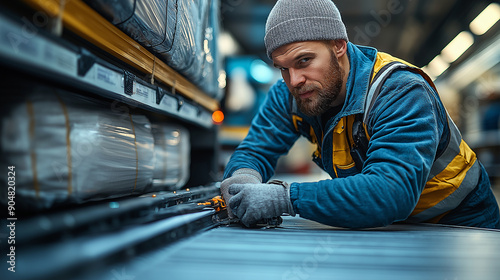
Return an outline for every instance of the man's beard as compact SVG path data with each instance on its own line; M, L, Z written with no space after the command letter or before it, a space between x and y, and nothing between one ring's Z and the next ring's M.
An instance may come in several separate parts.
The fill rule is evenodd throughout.
M322 81L326 81L325 88L319 89L316 85L312 84L292 89L292 94L296 100L299 110L307 116L319 116L328 111L332 107L340 94L343 83L343 72L339 65L338 61L335 55L331 51L331 62L328 71L326 71ZM309 98L303 99L298 95L312 90L316 93Z

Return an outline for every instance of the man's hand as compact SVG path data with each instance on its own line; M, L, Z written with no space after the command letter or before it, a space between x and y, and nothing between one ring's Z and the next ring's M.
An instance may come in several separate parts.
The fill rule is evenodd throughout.
M228 206L231 196L228 191L229 187L235 184L258 184L262 182L261 175L256 171L252 169L248 168L243 168L235 171L232 176L222 181L220 188L222 196ZM231 211L230 207L227 207L228 211L228 215L231 219L235 217Z
M266 184L234 184L229 187L229 194L234 196L229 200L229 207L245 226L249 227L256 224L259 220L281 216L284 212L295 216L290 198L290 188L287 183L273 180Z

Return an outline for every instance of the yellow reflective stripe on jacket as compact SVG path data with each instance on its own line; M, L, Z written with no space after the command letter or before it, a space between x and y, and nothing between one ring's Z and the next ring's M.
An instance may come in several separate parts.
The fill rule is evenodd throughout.
M411 222L438 222L437 216L444 216L444 214L457 207L463 200L477 185L480 175L480 167L475 154L469 146L463 141L460 133L448 114L448 126L450 130L450 140L447 146L440 156L435 160L429 174L427 182L413 211L407 220ZM409 70L419 73L435 90L436 88L431 79L420 69L411 64L400 59L395 58L387 54L379 52L375 63L371 82L383 66L395 61L400 62L408 66ZM365 131L368 136L367 128L365 123Z
M372 80L383 66L395 61L400 62L413 68L417 69L419 68L405 61L398 58L394 57L389 54L381 52L379 52L378 51L376 60L374 65L373 72L371 79Z
M465 142L460 138L459 150L458 154L452 155L442 156L436 160L435 165L449 162L445 169L430 179L427 183L413 212L408 220L413 222L426 221L434 217L457 207L462 201L476 186L480 176L480 167L475 154ZM456 148L456 143L450 142L449 147L452 146L450 149Z
M437 90L432 80L424 71L412 64L401 59L394 57L389 54L381 52L379 52L378 51L376 60L374 65L373 72L370 82L371 81L372 83L373 79L380 70L384 66L392 62L400 62L408 66L412 70L418 72L437 92Z

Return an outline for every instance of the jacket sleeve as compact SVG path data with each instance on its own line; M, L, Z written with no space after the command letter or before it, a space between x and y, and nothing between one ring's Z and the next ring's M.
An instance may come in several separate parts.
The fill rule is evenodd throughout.
M271 88L265 100L258 113L254 118L250 127L248 134L232 155L225 169L224 175L224 179L230 177L233 172L241 168L250 168L260 172L264 183L274 174L274 169L278 159L283 154L287 153L299 136L294 127L290 111L289 101L290 95L286 86L281 79Z
M371 136L367 153L367 159L360 174L348 177L311 183L292 183L291 188L291 199L295 210L302 217L314 220L328 225L351 228L362 228L383 226L406 219L412 212L427 181L446 122L446 113L435 91L418 75L405 71L397 71L385 83L374 107L368 125Z

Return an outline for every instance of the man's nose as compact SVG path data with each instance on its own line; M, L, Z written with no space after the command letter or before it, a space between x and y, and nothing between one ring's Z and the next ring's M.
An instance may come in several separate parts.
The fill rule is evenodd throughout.
M304 84L306 80L304 74L303 76L303 72L297 69L289 68L290 81L290 85L295 88L300 87Z

